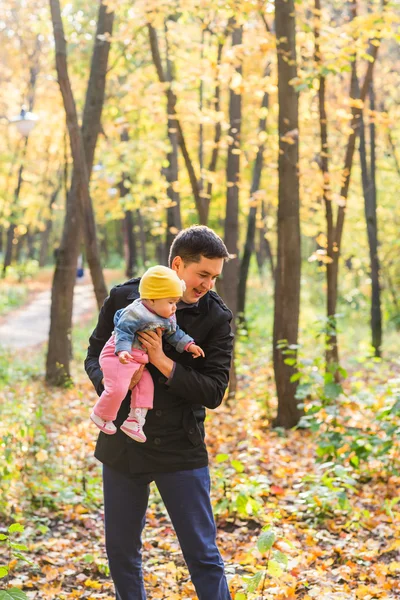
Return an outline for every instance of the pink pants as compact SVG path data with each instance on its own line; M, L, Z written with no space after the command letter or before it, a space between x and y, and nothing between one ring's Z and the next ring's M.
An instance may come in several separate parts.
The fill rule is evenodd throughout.
M104 378L104 390L94 407L94 413L105 421L111 421L115 420L118 410L128 391L131 379L134 374L142 364L148 363L148 357L147 353L139 349L131 349L131 355L135 360L125 364L120 363L117 355L115 355L115 340L113 335L108 341L101 352L99 360ZM153 404L154 386L152 378L148 370L144 369L141 379L133 389L131 395L131 408L152 408Z

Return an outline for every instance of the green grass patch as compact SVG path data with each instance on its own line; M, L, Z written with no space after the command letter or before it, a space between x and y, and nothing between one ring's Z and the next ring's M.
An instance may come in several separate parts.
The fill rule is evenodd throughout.
M0 289L0 316L4 315L13 310L23 305L27 302L28 298L28 290L27 286L23 285L13 285L6 283L2 283Z

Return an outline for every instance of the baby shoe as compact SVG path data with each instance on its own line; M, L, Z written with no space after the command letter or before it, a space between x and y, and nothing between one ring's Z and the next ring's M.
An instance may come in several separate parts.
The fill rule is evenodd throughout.
M93 412L92 412L90 416L90 418L100 430L106 434L111 435L115 434L117 430L117 429L112 421L106 421L104 420Z

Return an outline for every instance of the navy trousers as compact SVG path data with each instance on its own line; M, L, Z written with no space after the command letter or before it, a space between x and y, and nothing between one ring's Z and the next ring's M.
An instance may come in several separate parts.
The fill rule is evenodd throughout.
M155 482L168 512L175 530L199 600L231 600L225 575L223 562L216 545L216 529L210 501L210 479L208 467L192 470L167 473L155 473L132 476L128 476L103 465L103 478L106 540L106 549L112 578L114 582L117 600L147 600L142 575L141 536L144 526L149 494L149 483Z

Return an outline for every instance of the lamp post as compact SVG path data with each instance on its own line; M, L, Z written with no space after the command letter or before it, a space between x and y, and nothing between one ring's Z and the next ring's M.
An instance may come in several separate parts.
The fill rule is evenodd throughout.
M19 115L11 118L9 122L15 125L18 131L23 137L28 138L33 129L38 121L38 117L33 113L29 111L26 111L24 107L22 107Z
M13 210L11 211L9 229L8 227L7 236L6 247L3 266L3 276L5 275L7 267L11 264L14 238L14 232L16 227L16 223L12 221L18 201L22 183L22 178L24 166L24 159L25 159L29 136L37 122L38 118L35 114L26 110L24 106L21 109L20 114L7 120L10 123L16 126L17 130L24 139L21 160L18 173L17 185L14 192Z

